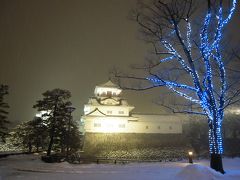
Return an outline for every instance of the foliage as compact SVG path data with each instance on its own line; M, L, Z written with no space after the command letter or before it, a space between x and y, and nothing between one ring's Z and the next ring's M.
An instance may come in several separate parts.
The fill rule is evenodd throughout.
M4 102L4 96L8 94L8 87L9 86L5 85L0 84L0 136L2 139L3 142L5 139L5 137L8 133L7 134L8 130L8 129L6 125L10 122L7 119L8 112L5 110L9 108L8 104Z
M200 118L195 117L191 119L190 119L189 123L185 123L183 127L184 131L184 135L186 136L188 142L193 149L197 156L202 157L202 156L206 157L207 155L206 147L207 147L208 132L207 131L208 126L207 122ZM240 155L240 131L239 127L240 127L239 115L237 114L232 113L228 113L225 115L225 119L223 123L223 136L225 141L223 142L225 146L225 156L228 156L235 157Z
M205 154L208 142L208 135L207 131L208 127L207 122L202 119L199 119L199 117L196 121L196 116L195 118L190 120L188 124L187 122L184 126L184 133L190 145L193 149L195 153L199 156L201 156Z
M70 154L75 152L80 149L81 145L81 133L79 130L77 123L71 119L67 122L67 121L61 123L65 123L65 125L59 126L58 127L56 130L56 135L55 140L54 149L59 151L59 148L62 154Z
M22 149L28 149L28 152L32 152L33 148L37 151L39 151L40 146L42 150L43 150L46 145L46 140L47 136L46 127L43 123L42 119L37 117L32 120L33 121L24 122L16 126L11 132L11 137L10 137L13 144L13 145L21 148L22 146Z
M226 114L225 119L223 123L223 127L224 135L226 138L238 139L236 138L240 139L240 131L239 126L240 128L239 114L232 114L228 113L230 114Z
M77 127L76 122L73 121L72 116L72 112L76 109L72 107L72 104L69 100L71 94L69 91L60 89L52 89L54 90L43 92L43 99L38 101L33 107L37 109L39 112L43 112L42 117L47 128L49 139L48 147L47 152L47 156L51 155L52 149L59 150L63 153L67 153L72 150L79 148L80 138L80 134Z
M225 150L225 155L233 157L240 156L240 131L239 126L240 128L239 114L229 113L228 112L225 116L225 119L223 123L223 133L225 141L224 140Z

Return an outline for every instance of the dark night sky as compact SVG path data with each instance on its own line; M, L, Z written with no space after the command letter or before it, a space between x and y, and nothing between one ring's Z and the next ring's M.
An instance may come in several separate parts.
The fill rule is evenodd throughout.
M114 66L121 67L126 67L130 64L143 61L147 46L141 41L137 39L137 27L135 23L127 19L127 17L131 8L135 6L137 0L28 0L0 0L0 82L10 85L10 93L8 97L8 102L11 107L9 118L12 121L22 121L31 120L36 112L32 107L35 102L40 98L43 92L57 87L67 89L72 92L72 100L73 104L77 109L74 115L78 120L83 110L83 105L93 93L95 85L103 83L108 80L108 72L110 68ZM128 92L124 95L129 98L129 103L138 106L137 111L145 110L146 105L149 111L155 111L161 109L150 102L157 95L151 95L147 92L135 93L137 92ZM240 20L237 14L230 26L232 30L232 35L239 32L239 28Z

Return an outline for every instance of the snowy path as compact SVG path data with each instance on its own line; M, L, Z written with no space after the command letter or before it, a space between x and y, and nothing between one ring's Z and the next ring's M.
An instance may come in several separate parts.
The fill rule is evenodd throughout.
M0 159L0 180L38 180L42 179L47 180L52 180L56 179L61 180L65 179L70 180L140 180L168 180L183 179L185 180L192 179L196 180L201 179L207 180L213 179L236 180L240 180L240 158L232 159L224 159L224 165L227 172L224 176L208 168L208 161L204 160L193 165L183 162L155 163L134 163L122 165L120 164L83 164L79 165L69 164L65 162L63 163L56 163L52 164L44 163L40 160L38 156L30 155L19 155Z

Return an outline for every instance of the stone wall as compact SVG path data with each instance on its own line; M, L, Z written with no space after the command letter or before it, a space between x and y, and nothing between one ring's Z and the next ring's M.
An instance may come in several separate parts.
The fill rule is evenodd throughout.
M162 157L161 150L164 152L168 152L168 156L174 155L175 158L179 157L175 154L182 154L186 152L187 144L186 138L181 134L135 134L133 133L129 134L121 133L123 134L117 133L113 134L103 133L86 133L84 140L84 151L86 155L91 156L109 156L106 158L118 158L122 157L129 158L129 157L142 159L146 159L150 154L155 154L151 156L161 157ZM111 157L113 156L120 156L118 157ZM155 157L151 157L152 160ZM133 157L134 155L138 157Z

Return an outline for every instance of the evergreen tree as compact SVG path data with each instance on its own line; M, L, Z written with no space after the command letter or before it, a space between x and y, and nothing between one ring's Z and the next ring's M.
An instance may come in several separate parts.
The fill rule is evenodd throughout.
M9 108L8 104L4 102L4 96L8 94L8 87L9 86L0 84L0 136L2 139L2 141L5 141L5 136L7 135L7 131L8 131L7 125L9 122L7 119L8 112L5 110Z
M60 89L52 89L54 90L44 92L42 95L43 95L43 99L38 101L37 102L33 107L37 109L38 111L45 112L42 116L44 118L44 122L46 125L48 129L49 137L49 142L47 152L47 156L51 155L51 152L53 148L53 146L59 147L59 144L61 147L63 152L65 148L65 144L64 140L67 129L67 123L68 119L72 116L70 111L68 110L71 108L72 104L69 100L70 96L71 98L71 94L69 91Z
M28 152L32 152L33 148L38 152L40 147L43 150L46 144L47 133L47 129L45 125L44 124L42 119L38 117L35 117L32 121L24 122L18 125L14 128L10 134L11 134L11 140L14 146L16 146L22 149L28 149Z
M33 120L28 122L29 130L30 128L29 135L31 135L31 142L33 146L35 146L37 152L38 152L40 147L41 147L42 150L44 150L46 145L47 135L47 127L44 123L43 119L39 117L35 117Z
M28 124L28 122L23 122L15 127L10 133L11 135L10 139L13 145L17 147L20 147L18 148L24 150L28 149L28 152L31 152L32 150L32 144L31 140L32 134L31 129Z
M68 155L75 152L80 149L82 144L81 145L82 141L82 135L76 122L75 121L71 121L70 131L69 132L68 145L68 149L67 149L69 153L68 154Z

